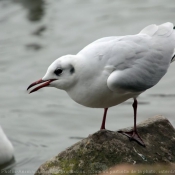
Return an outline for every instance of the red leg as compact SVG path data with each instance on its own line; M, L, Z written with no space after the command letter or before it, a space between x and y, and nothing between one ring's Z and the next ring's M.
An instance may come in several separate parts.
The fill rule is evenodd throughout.
M136 124L137 114L137 101L135 97L134 100L132 107L133 105L134 113L134 131L137 132Z
M133 105L134 113L134 126L133 131L128 132L120 131L118 132L123 134L130 138L130 140L135 140L136 141L143 146L145 146L144 142L143 141L139 135L138 136L136 123L137 115L137 101L135 97L134 100L132 107Z
M104 108L104 113L102 123L100 130L105 129L105 125L107 112L108 108Z

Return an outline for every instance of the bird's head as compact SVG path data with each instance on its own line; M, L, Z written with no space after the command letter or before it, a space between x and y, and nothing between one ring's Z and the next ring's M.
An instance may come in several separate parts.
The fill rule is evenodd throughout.
M75 72L76 74L75 65L76 56L71 55L67 55L62 57L61 57L54 61L49 67L46 73L43 78L31 84L27 89L28 90L32 87L37 85L40 84L40 85L31 90L30 93L34 92L44 87L48 86L53 87L57 87L55 88L66 90L72 87L76 81L76 79Z

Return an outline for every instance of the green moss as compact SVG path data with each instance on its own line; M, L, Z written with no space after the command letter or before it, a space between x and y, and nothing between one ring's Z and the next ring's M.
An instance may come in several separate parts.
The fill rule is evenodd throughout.
M60 170L59 173L55 173L55 175L67 174L69 175L76 174L80 175L87 174L98 174L98 173L108 169L110 167L114 166L114 165L122 163L123 159L123 158L130 159L130 157L134 158L135 161L139 162L141 158L141 157L137 156L135 152L133 151L128 151L130 152L121 149L120 151L116 149L116 144L112 143L106 142L100 145L91 140L91 143L88 144L86 141L83 145L79 145L76 149L71 151L67 151L64 155L57 157L54 161L50 161L47 165L48 169L54 169L55 167ZM133 163L132 158L130 163Z
M107 149L109 146L106 147L106 145L101 146L100 151L98 151L98 147L94 147L94 145L89 145L87 146L91 148L86 149L88 148L86 147L79 147L74 153L65 157L59 158L60 159L56 162L58 163L52 162L51 161L48 165L49 168L56 166L60 168L61 170L62 171L58 174L65 174L63 173L70 174L78 173L79 175L84 174L96 174L105 170L109 167L113 166L119 163L120 163L122 155L114 154L113 150L110 151Z
M142 125L142 127L138 127L138 131L143 138L146 144L146 148L139 145L135 142L129 142L127 138L117 132L113 132L105 130L99 131L77 143L59 154L51 160L42 165L38 170L49 171L53 171L47 174L57 175L61 175L65 174L69 175L77 174L75 175L93 174L97 174L103 171L108 171L112 166L124 163L133 164L145 164L166 163L175 162L174 148L175 140L171 138L175 138L175 131L173 127L170 127L168 121L159 117L157 118L153 118L152 123L150 121L146 124ZM41 175L45 174L41 172L35 175ZM156 126L154 123L156 120ZM150 133L155 133L154 134L148 134Z

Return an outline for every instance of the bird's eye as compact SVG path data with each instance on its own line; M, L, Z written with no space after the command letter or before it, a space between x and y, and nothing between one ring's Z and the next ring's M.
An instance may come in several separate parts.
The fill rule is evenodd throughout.
M62 72L64 70L60 69L56 69L54 72L58 77Z

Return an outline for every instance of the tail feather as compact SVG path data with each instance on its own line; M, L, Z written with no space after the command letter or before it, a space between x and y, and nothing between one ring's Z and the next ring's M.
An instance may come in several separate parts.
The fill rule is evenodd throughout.
M164 23L160 25L157 25L153 24L146 27L142 30L141 31L140 33L144 33L151 36L170 36L173 30L173 24L169 22L165 23ZM175 30L175 27L174 28Z

